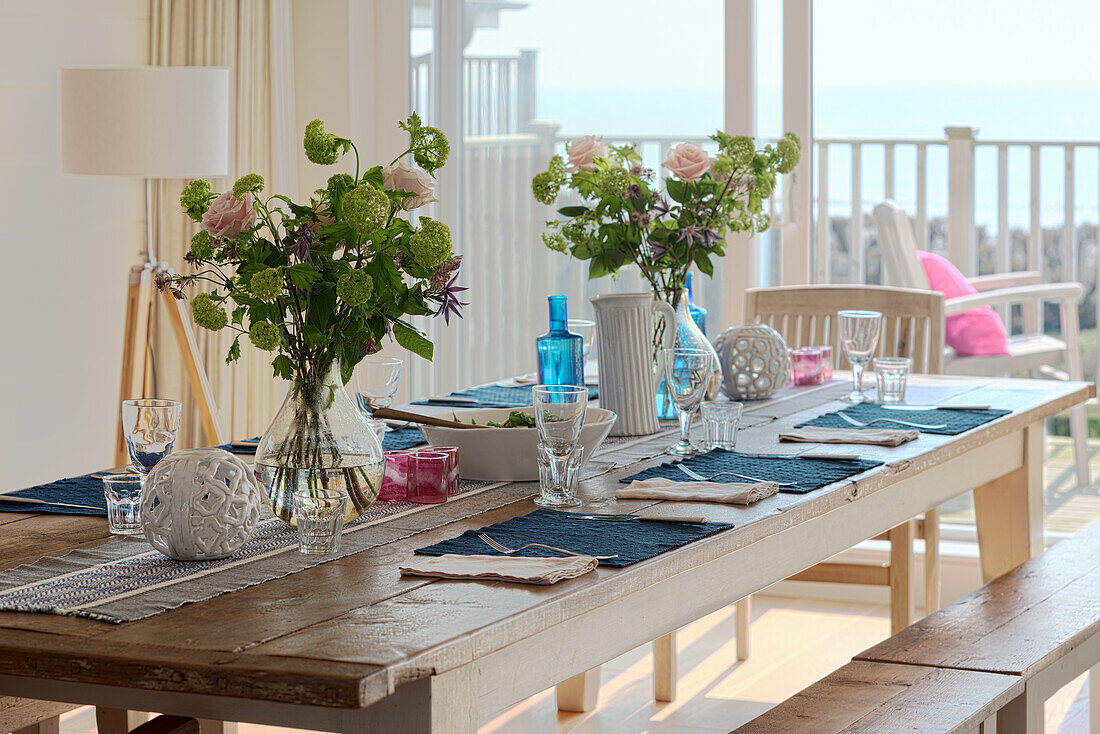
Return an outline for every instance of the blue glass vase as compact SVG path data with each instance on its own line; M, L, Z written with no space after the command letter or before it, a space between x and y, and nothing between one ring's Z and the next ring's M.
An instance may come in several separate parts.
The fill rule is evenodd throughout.
M707 310L696 304L693 297L693 292L692 273L687 273L685 285L688 311L691 317L702 333L706 336L706 324Z
M537 339L538 365L539 384L584 386L583 360L583 339L580 335L570 332L567 327L568 319L566 297L562 295L548 296L549 306L550 328L548 332Z

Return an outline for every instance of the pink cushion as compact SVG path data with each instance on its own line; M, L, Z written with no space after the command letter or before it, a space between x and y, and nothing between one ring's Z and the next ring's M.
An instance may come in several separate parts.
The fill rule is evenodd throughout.
M991 356L1008 354L1008 336L1004 325L996 312L989 306L973 309L946 317L945 341L957 354L965 356ZM964 296L973 295L979 293L955 266L945 258L930 252L918 251L917 254L933 290L943 293L947 301Z

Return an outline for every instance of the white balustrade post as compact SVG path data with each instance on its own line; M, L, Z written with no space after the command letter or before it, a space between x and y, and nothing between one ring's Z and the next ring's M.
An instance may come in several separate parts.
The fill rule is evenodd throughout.
M785 196L782 211L780 284L804 284L810 282L812 225L813 149L812 9L812 0L783 0L783 106L784 130L797 134L802 142L802 156L800 162L783 183Z
M518 128L522 130L528 123L536 119L538 115L537 106L537 49L520 49L517 65L517 118Z
M966 276L976 276L978 259L975 232L975 200L974 151L975 137L978 129L970 126L949 126L944 128L948 144L948 202L947 257Z

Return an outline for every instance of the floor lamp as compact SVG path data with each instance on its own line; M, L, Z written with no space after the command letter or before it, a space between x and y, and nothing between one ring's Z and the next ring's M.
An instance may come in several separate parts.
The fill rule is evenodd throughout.
M61 68L61 124L62 168L65 173L136 177L145 179L146 230L143 260L129 272L119 400L148 396L152 379L150 346L152 334L153 277L169 267L156 259L152 213L152 179L226 177L229 169L229 69L213 67L132 67L124 68ZM226 440L207 377L201 361L186 304L166 293L162 296L199 413L206 443L219 445ZM120 420L117 424L116 460L119 465L127 462Z

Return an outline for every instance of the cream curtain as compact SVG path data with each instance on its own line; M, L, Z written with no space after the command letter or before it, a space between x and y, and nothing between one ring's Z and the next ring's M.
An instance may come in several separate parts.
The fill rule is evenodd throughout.
M225 191L237 177L253 171L264 176L267 192L297 192L297 169L290 0L151 0L151 64L156 65L224 66L231 68L231 154L230 179L212 181L216 191ZM256 350L243 338L241 359L228 367L224 359L233 337L228 330L214 333L196 327L196 335L228 440L260 435L272 419L285 393L286 385L272 377L271 354ZM184 410L178 448L207 445L174 339L163 313L158 312L153 347L157 396L182 396ZM154 196L155 239L159 258L178 272L190 272L183 259L196 226L180 211L178 198L185 181L158 181Z

